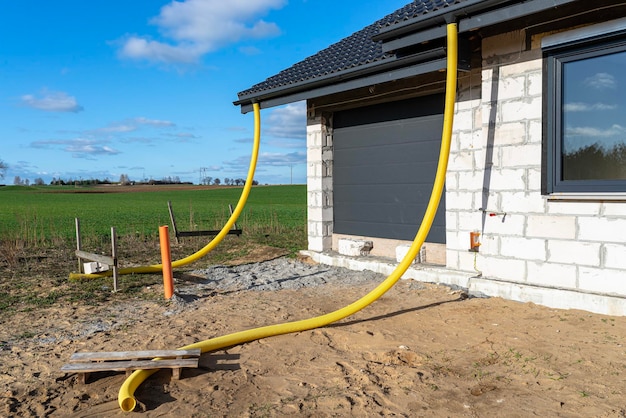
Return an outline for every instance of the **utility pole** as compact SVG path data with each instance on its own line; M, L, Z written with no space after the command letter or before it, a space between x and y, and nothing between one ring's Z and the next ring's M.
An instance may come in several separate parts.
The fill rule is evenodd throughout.
M204 167L200 167L200 175L199 184L202 185L203 185L205 181L208 168Z

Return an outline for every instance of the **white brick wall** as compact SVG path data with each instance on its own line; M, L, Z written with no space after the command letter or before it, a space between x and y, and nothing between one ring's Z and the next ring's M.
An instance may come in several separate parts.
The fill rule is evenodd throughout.
M588 202L555 201L557 202L548 202L548 213L552 215L571 215L575 216L592 215L599 215L601 210L601 203L592 201Z
M446 181L446 246L447 268L473 278L486 293L563 307L573 307L603 312L626 312L626 202L603 199L553 200L541 195L543 126L543 80L541 50L524 51L526 34L519 31L484 39L482 46L484 68L462 76L455 112L453 139ZM332 148L325 143L327 132L323 119L309 118L307 126L309 230L309 250L323 252L332 248L332 169L326 169L332 162ZM479 253L469 252L469 231L481 231ZM497 216L489 216L489 212L497 212Z
M526 262L512 257L484 257L480 256L477 265L478 270L482 271L484 277L488 277L499 278L503 280L517 282L524 282L526 279Z
M507 214L506 218L504 218L504 222L502 222L502 216L491 217L486 215L483 234L492 234L496 236L523 236L525 228L525 216L517 214Z
M626 272L626 248L626 242L621 244L604 244L604 266L608 268L620 269ZM626 273L625 274L626 279Z
M541 161L541 144L530 144L526 145L503 147L501 150L501 157L500 162L503 167L519 167L536 166L537 161Z
M528 270L528 278L527 282L531 284L542 286L562 288L567 288L571 289L576 287L576 277L577 271L575 266L564 264L534 262L530 262L527 264Z
M535 193L521 192L512 192L504 191L500 193L501 205L500 209L502 212L520 214L528 214L535 213L539 214L545 212L545 199L542 198Z
M605 217L592 217L582 216L578 218L578 226L579 230L578 235L578 239L586 241L611 242L622 243L625 241L626 219L622 219Z
M623 202L605 202L602 206L602 214L605 216L612 216L626 218L626 204Z
M522 260L527 260L546 261L547 257L546 246L546 241L542 239L534 239L519 237L504 236L500 238L500 255L507 257L516 258Z
M624 270L608 269L601 269L584 267L580 267L579 270L578 289L585 291L590 291L605 294L613 294L626 295L626 275L624 274Z
M533 292L540 292L545 287L546 300L554 300L555 289L577 292L590 292L588 309L597 310L598 295L622 295L626 305L626 202L571 200L550 200L541 195L542 121L542 61L540 50L518 51L525 34L518 32L485 39L482 44L486 67L482 70L481 100L467 100L457 106L454 135L448 178L454 180L447 183L447 266L451 268L467 271L468 276L477 270L483 273L481 280L492 280L532 286ZM481 231L481 246L478 254L469 252L469 230ZM519 294L523 300L524 292L502 290L500 294ZM577 307L580 299L569 298ZM488 211L485 217L479 210L484 207ZM494 217L488 216L489 212L500 212ZM612 305L620 299L611 299Z
M332 226L333 220L332 197L332 171L325 168L332 165L332 148L325 144L326 133L326 127L321 117L308 118L307 125L307 208L308 230L308 249L314 251L325 251L332 248Z
M576 234L576 217L572 216L556 216L534 215L529 215L527 218L527 236L532 237L554 238L567 239L574 239Z
M587 242L556 240L549 240L548 243L549 262L570 264L573 265L582 265L600 267L600 254L601 244L596 242Z

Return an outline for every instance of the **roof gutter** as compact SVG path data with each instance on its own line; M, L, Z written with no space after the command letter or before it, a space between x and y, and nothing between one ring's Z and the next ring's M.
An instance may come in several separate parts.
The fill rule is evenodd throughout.
M403 23L399 23L389 27L381 29L378 34L371 38L374 41L384 41L401 36L414 31L440 25L444 25L456 20L462 16L484 10L490 7L510 2L506 0L471 0L466 2L453 5L428 13L419 18L411 19Z
M483 13L479 13L468 16L477 9L468 10L463 10L467 16L459 18L459 33L467 32L495 24L524 17L573 2L578 0L527 0L514 4L510 4L504 7L492 9ZM445 25L435 26L430 27L420 30L407 23L404 29L407 36L398 36L383 43L382 47L383 51L387 53L409 46L418 44L439 38L444 38L446 31ZM409 33L409 26L412 30L417 32Z

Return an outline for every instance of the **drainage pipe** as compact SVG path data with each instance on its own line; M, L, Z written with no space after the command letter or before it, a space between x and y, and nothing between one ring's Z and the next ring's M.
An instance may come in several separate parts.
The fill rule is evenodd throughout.
M238 202L230 217L218 234L204 247L195 253L186 257L172 262L172 269L189 264L203 257L216 247L230 231L240 215L245 205L251 190L259 152L260 142L260 108L258 103L253 103L254 117L254 133L253 148L247 178ZM162 271L163 264L154 264L156 265L134 267L119 269L117 274L132 274L157 273ZM112 272L105 272L100 274L70 273L70 279L91 278L98 278L110 276Z
M321 327L340 320L361 310L378 299L398 281L414 260L427 236L433 221L443 192L450 148L456 92L457 70L457 26L455 22L447 25L447 35L448 53L444 119L440 152L437 170L429 202L422 222L414 240L406 255L393 272L378 286L360 299L345 307L330 313L313 318L252 329L206 340L185 346L179 349L199 349L204 353L272 336L308 330ZM119 389L118 402L122 410L127 412L133 411L136 405L134 393L142 382L159 369L155 370L136 370L128 377Z

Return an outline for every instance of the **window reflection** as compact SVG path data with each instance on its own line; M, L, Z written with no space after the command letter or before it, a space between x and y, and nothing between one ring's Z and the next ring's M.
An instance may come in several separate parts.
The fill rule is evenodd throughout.
M605 55L590 56L579 60L563 63L562 93L562 119L563 125L561 147L561 169L562 180L626 180L626 121L624 117L626 106L626 77L623 73L626 69L626 52L618 52Z

